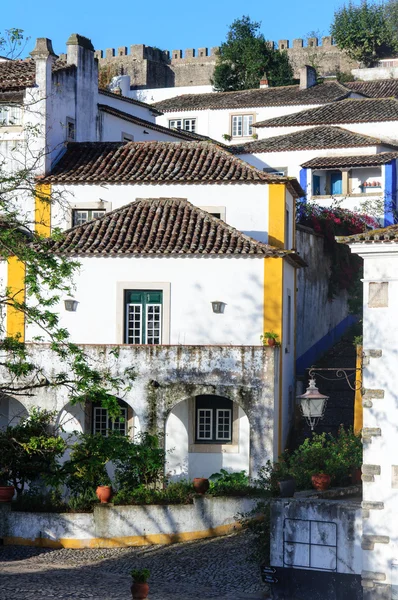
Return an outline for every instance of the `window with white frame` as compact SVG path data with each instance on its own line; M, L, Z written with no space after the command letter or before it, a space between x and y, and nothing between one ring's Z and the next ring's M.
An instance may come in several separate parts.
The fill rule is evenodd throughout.
M72 209L72 226L78 226L97 218L102 216L107 212L103 209Z
M6 105L4 104L0 104L0 127L15 126L22 125L22 106L15 104Z
M156 290L125 290L125 330L124 343L131 344L144 344L157 345L162 343L162 313L163 295L162 291Z
M232 442L233 403L229 399L213 395L204 395L202 396L197 396L195 400L196 422L196 443L218 443L223 444Z
M93 406L93 434L100 434L106 437L109 435L109 432L118 432L123 435L127 435L128 428L127 427L127 407L120 407L120 416L115 418L110 417L107 409L100 406Z
M232 115L232 137L245 137L252 136L253 132L252 126L253 122L253 114L245 114L247 115L241 114L243 115Z
M185 119L179 118L181 119L173 119L169 120L169 128L174 129L182 130L191 132L195 132L196 130L196 118L191 118Z

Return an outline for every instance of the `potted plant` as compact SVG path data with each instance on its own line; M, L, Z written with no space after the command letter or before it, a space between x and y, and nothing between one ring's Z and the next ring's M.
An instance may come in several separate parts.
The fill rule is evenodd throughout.
M149 569L143 568L145 569L133 569L130 573L133 579L133 583L131 587L132 597L133 599L140 600L147 598L149 591L149 585L146 581L149 579L150 573Z
M280 493L280 497L285 498L289 497L293 497L296 489L296 484L295 480L292 476L286 475L278 479L278 485Z
M11 502L12 498L14 495L15 490L14 486L9 484L10 478L10 473L5 467L0 470L0 502Z
M109 503L113 495L113 490L111 485L105 480L103 483L103 485L99 485L96 489L96 494L101 503Z
M319 491L323 491L327 490L330 486L331 481L331 477L329 474L325 473L321 470L320 472L314 473L311 477L312 484L314 488L315 489Z
M205 494L208 490L210 485L209 480L209 479L201 477L202 478L194 478L193 481L193 486L196 493L201 494Z
M265 345L272 346L276 346L278 343L278 334L272 331L268 331L270 332L264 332L264 333L260 338L264 346Z

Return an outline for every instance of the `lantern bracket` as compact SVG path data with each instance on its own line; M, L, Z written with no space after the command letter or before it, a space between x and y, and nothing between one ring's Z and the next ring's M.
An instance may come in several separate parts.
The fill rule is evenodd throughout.
M316 376L328 381L337 381L344 378L351 390L356 391L360 390L362 387L362 376L357 381L356 374L357 372L362 373L362 368L355 367L343 368L324 368L310 367L308 374L309 378L313 378ZM322 374L323 372L327 372L336 376L334 377L328 377ZM355 380L349 380L351 379L355 376Z

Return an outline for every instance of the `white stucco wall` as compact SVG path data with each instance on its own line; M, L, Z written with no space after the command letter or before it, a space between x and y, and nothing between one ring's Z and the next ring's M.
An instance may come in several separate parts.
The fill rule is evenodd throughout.
M300 568L322 570L334 570L338 573L347 574L360 574L362 570L361 536L362 532L362 512L360 502L332 500L302 500L289 498L288 500L274 500L271 504L271 539L270 564L275 567Z
M364 355L363 386L365 390L363 416L364 454L362 472L368 476L363 483L363 499L370 516L363 521L364 539L373 539L366 536L385 536L384 543L376 543L373 549L363 549L363 570L386 575L383 584L398 583L392 580L394 564L398 563L398 531L396 516L398 509L398 483L397 479L398 465L396 446L398 415L398 372L397 368L398 338L398 325L396 317L398 302L398 245L395 241L390 243L358 244L351 246L352 251L359 253L364 259L364 297L363 342ZM384 283L384 292L375 290L376 285ZM372 295L369 291L372 284Z
M100 132L99 141L122 141L122 134L129 134L133 136L133 141L160 141L177 142L182 140L171 134L173 133L161 132L144 126L129 122L129 121L102 111L99 111L99 117L100 123L99 128Z
M115 94L111 96L108 94L104 94L99 91L98 94L98 103L106 105L112 107L124 112L135 116L155 123L155 115L153 111L150 106L141 106L137 104L130 102ZM141 98L137 98L135 99L141 100ZM146 102L146 99L141 101Z
M17 512L10 512L8 506L1 508L0 536L4 539L6 544L22 543L44 547L95 548L137 546L197 539L232 533L239 526L237 515L249 512L255 508L258 500L254 498L210 497L197 497L191 505L139 506L124 506L102 505L96 506L93 513L58 514Z
M220 448L220 452L192 452L189 448L189 437L188 430L190 426L188 401L183 401L175 407L169 416L166 425L166 441L167 461L166 470L170 475L172 480L185 479L191 479L199 474L204 477L208 477L224 468L233 472L244 471L249 474L250 462L250 449L249 445L250 433L249 421L242 408L238 407L238 446L232 453Z
M194 94L211 93L214 91L212 85L204 85L200 86L184 86L178 87L156 88L152 88L137 90L130 90L130 97L143 102L153 103L177 96L188 94Z
M249 107L244 109L200 110L173 111L164 113L164 115L156 117L156 122L166 127L169 127L169 121L176 118L183 118L185 119L196 118L196 133L209 136L216 140L224 143L228 143L222 136L226 134L232 135L232 124L231 119L232 115L247 114L252 114L254 123L268 119L301 111L301 110L314 108L316 105L299 106ZM252 133L257 133L259 138L269 137L266 128L254 128ZM251 136L247 137L236 137L231 140L231 143L238 143L252 140Z
M101 199L109 204L106 210L113 210L132 202L138 198L185 198L194 205L200 207L225 207L226 214L225 220L228 224L253 237L264 242L268 242L268 186L239 184L235 185L181 185L177 184L165 185L119 185L106 184L102 185L73 185L67 186L53 185L53 193L76 207L87 208L87 203L98 203ZM52 212L52 225L65 229L71 226L71 216L64 207L54 205Z
M82 257L80 272L75 278L75 297L79 303L76 313L65 311L62 298L56 310L60 317L60 325L67 328L75 343L107 344L124 343L123 289L148 289L148 284L160 287L169 286L163 293L163 343L180 344L234 344L259 345L263 326L263 290L264 262L262 258L243 258L189 257L173 258L120 256L116 257ZM212 300L221 300L227 304L224 314L213 314L211 304ZM40 332L29 324L25 330L28 341ZM165 302L170 288L169 311Z

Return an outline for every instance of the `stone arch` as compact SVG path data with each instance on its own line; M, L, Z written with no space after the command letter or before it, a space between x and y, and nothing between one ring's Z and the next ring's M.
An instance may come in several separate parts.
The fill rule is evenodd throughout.
M273 460L274 448L274 429L276 425L274 421L274 403L269 397L269 390L261 386L239 385L228 385L185 383L180 381L164 384L152 381L147 388L147 409L146 422L147 428L151 431L166 430L167 421L170 414L179 403L199 395L213 394L230 399L240 407L248 418L250 433L249 447L250 463L249 473L252 477L256 477L259 469L266 464L267 460Z
M11 396L4 394L0 395L0 429L4 429L8 425L15 425L24 417L28 417L28 410L21 401Z
M181 399L168 409L164 424L165 438L165 445L167 460L166 471L172 479L190 478L203 476L208 477L221 469L250 472L250 433L251 429L248 416L242 407L231 396L217 394L206 386L195 386L197 393ZM196 430L196 402L199 397L202 401L208 398L209 407L213 407L215 419L217 403L230 402L231 410L231 440L224 443L214 439L211 443L204 443L197 439Z

